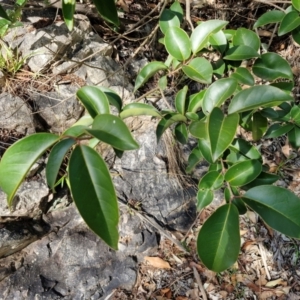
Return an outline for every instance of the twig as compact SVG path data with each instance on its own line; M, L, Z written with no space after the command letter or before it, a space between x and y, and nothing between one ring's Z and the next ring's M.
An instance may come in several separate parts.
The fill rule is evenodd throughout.
M271 277L270 275L267 264L266 259L265 251L263 246L260 241L258 244L262 260L266 273L266 275L269 281L270 279L271 281Z
M274 5L274 1L270 2L271 1L259 0L253 0L260 3L264 3L264 4L273 6L278 9L282 11L286 11L284 9L275 4ZM292 3L288 1L286 2L277 2L276 0L276 3Z
M203 208L198 214L195 219L194 221L188 230L185 235L182 239L182 241L186 240L187 237L189 233L192 229L200 216L203 210Z
M185 0L186 4L186 19L190 26L193 32L194 28L194 27L191 20L190 9L190 0Z
M194 276L196 280L200 291L202 295L203 300L207 300L207 296L204 288L199 274L195 266L193 265L192 264L193 272Z

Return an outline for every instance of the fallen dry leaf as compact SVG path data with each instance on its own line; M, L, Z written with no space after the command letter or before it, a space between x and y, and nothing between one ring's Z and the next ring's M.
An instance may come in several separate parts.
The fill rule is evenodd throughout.
M189 300L187 297L183 296L177 296L175 300Z
M274 287L278 285L286 286L287 284L287 282L283 280L281 278L274 280L270 281L264 285L267 287Z
M170 265L169 264L169 263L158 257L150 257L146 256L145 258L144 256L145 261L150 265L156 268L167 269L171 269Z
M250 221L254 224L258 223L257 222L257 218L258 220L257 215L257 214L251 211L247 211L247 215Z
M265 300L269 298L270 297L274 296L274 295L273 291L263 291L260 295L260 299Z

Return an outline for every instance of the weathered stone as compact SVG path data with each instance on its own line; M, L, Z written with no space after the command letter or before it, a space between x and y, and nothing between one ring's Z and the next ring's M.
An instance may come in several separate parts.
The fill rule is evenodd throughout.
M30 110L27 105L22 99L16 96L11 95L7 93L2 93L0 96L0 128L4 128L10 130L15 130L19 133L23 135L31 134L35 132L35 128L32 115Z
M45 94L32 93L31 97L34 102L36 110L39 111L38 116L38 120L44 128L45 130L49 130L54 133L62 133L66 129L75 123L79 118L83 111L83 107L76 98L75 94L78 88L72 85L60 85L56 87L56 91L43 93Z

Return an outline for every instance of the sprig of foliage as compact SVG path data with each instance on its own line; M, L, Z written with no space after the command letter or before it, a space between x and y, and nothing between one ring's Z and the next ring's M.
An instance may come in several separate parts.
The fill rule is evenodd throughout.
M213 201L215 191L219 190L223 192L226 203L217 209L204 223L198 235L197 246L199 257L208 268L217 272L227 269L237 260L240 248L239 214L244 214L249 208L257 212L268 225L285 234L300 239L300 199L290 191L273 185L278 179L276 175L269 173L258 148L246 140L237 137L237 131L239 126L252 133L253 141L287 134L290 144L296 148L300 148L300 107L294 103L291 93L293 86L293 76L291 68L285 60L275 53L260 53L260 39L253 31L243 28L232 30L225 29L227 21L215 20L200 23L191 34L179 28L184 14L177 1L170 8L162 13L159 25L164 36L161 40L170 56L165 62L151 62L142 69L137 77L135 88L137 90L158 72L164 73L158 83L160 89L164 91L170 77L178 73L190 80L210 85L195 94L191 94L187 85L178 91L174 100L174 109L160 112L150 105L139 103L133 103L123 106L122 100L115 92L106 88L87 86L78 90L77 97L85 107L89 115L84 117L60 135L48 133L37 133L19 140L6 151L0 163L0 186L8 196L8 204L12 205L14 197L18 188L35 161L49 149L51 150L46 168L47 183L53 191L57 183L60 166L65 156L69 157L66 178L78 210L89 227L113 249L117 249L118 241L118 208L115 190L106 164L94 148L99 142L109 144L114 150L117 156L121 157L124 151L133 150L140 147L122 119L132 116L148 115L159 118L156 134L158 142L167 128L172 128L176 139L181 143L186 143L190 135L199 140L196 146L191 152L186 170L190 174L200 160L205 159L210 165L208 172L198 182L197 206L200 211ZM219 57L218 61L211 62L207 57L210 52L215 52ZM114 106L118 112L117 116L110 113L110 106ZM250 67L242 67L242 61L251 61ZM255 84L254 75L261 79L262 84Z

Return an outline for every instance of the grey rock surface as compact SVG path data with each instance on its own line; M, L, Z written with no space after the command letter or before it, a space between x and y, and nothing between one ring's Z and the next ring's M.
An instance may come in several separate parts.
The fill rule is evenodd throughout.
M10 130L15 130L19 133L23 135L34 133L35 129L33 117L30 109L26 103L20 98L7 93L2 93L0 96L0 128L4 128Z

